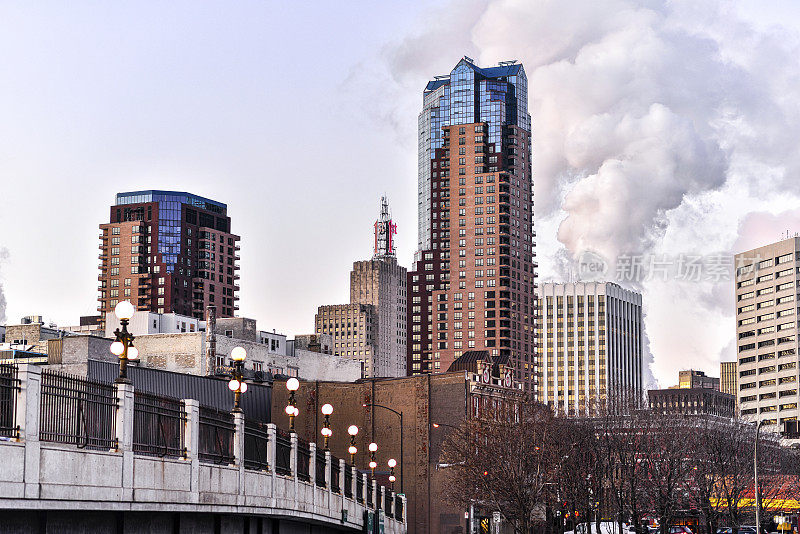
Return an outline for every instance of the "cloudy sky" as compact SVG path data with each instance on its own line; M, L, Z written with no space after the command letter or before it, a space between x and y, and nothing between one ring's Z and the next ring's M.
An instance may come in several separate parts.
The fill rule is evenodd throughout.
M99 224L106 221L116 191L156 188L189 191L228 203L234 231L242 234L240 314L258 319L260 328L292 334L310 332L317 305L347 302L350 263L370 256L372 226L381 194L388 194L398 228L399 260L409 266L416 240L416 124L425 80L448 72L464 54L487 66L512 58L524 63L530 83L540 280L561 280L585 276L586 257L603 263L606 278L643 291L652 375L665 386L675 382L677 368L696 367L717 374L720 359L734 359L733 285L729 278L731 254L800 231L800 4L793 2L734 2L439 0L432 2L94 2L0 2L0 313L12 323L31 313L66 326L96 311Z

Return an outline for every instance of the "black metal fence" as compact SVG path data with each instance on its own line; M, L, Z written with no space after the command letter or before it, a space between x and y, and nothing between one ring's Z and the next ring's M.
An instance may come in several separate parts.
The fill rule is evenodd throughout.
M401 521L403 520L403 501L400 496L396 495L395 498L395 510L394 514L395 518Z
M316 451L315 465L315 469L316 485L320 487L326 487L326 475L325 477L326 463L325 452L320 450Z
M364 502L363 492L364 490L364 478L360 472L357 474L356 493L357 493L356 498L357 502L362 503Z
M306 481L310 481L310 461L311 457L309 443L306 441L298 438L297 463L297 475L300 480Z
M344 495L349 498L353 498L353 488L352 490L353 475L352 466L348 464L345 464L344 481Z
M163 457L186 457L186 451L184 438L184 432L186 420L184 406L181 400L169 397L134 391L134 418L133 449L135 453Z
M276 473L283 475L291 475L291 435L287 432L277 428L276 439Z
M340 482L340 476L341 468L339 459L331 455L331 481L330 479L331 486L331 490L336 493L341 493Z
M234 462L234 454L233 450L235 427L231 413L219 411L205 406L200 406L199 412L198 455L200 461L222 464L230 464Z
M392 493L386 488L384 492L384 511L387 517L393 517L392 510Z
M17 392L20 388L17 376L17 366L9 364L0 364L0 436L15 438L19 438L19 427L16 423L16 400Z
M245 420L244 459L244 467L248 469L265 470L269 470L268 449L269 436L266 425L259 422L249 420Z
M74 444L81 448L100 449L117 448L115 425L117 403L115 386L52 371L44 370L41 375L40 441Z

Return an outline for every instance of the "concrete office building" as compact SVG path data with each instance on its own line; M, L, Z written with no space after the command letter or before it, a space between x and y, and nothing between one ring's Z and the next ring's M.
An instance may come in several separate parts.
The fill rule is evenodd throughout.
M794 237L735 255L736 274L735 278L738 366L738 395L740 416L755 421L762 421L768 431L781 432L785 422L798 420L798 350L797 295L800 282L798 262L800 255L800 238Z
M737 361L731 362L720 362L720 391L730 394L737 398L738 402L738 393L737 386L738 382L737 378L738 374L737 365Z
M679 372L679 382L677 386L673 386L673 388L690 389L695 388L720 390L720 379L715 377L706 376L704 372L695 370L685 370Z
M413 269L409 273L409 314L408 369L410 374L443 372L467 350L488 350L492 356L509 357L516 380L533 392L536 378L534 366L534 299L535 276L531 155L531 123L528 108L527 78L522 65L512 60L489 68L481 68L465 56L448 75L434 77L425 87L419 122L418 153L418 248Z
M538 400L567 415L581 415L590 414L610 401L629 398L641 398L643 392L642 375L643 322L641 294L625 289L614 283L590 282L546 283L537 288L537 364L541 372Z
M149 190L116 194L116 203L111 206L109 223L101 225L99 311L104 320L120 300L128 300L140 311L175 313L200 319L204 317L205 308L210 305L217 307L219 317L232 317L237 309L239 237L231 233L231 221L225 204L185 192Z
M374 254L371 260L354 262L350 277L350 304L319 306L315 321L315 334L332 336L332 353L362 362L365 377L389 377L406 376L407 310L407 289L406 282L407 270L397 263L394 241L396 227L391 218L386 198L382 198L380 216L374 224Z

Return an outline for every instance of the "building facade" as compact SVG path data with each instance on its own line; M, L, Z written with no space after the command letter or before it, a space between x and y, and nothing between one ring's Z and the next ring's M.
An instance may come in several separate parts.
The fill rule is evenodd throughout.
M736 418L736 405L735 396L710 388L699 387L685 388L680 387L647 391L650 409L658 412L667 413L697 415L713 415L728 418Z
M695 370L685 370L679 372L679 384L675 387L684 389L699 388L720 390L720 380L719 378L707 376L704 372Z
M365 377L394 377L406 375L407 308L407 270L397 263L394 241L396 227L391 218L386 197L381 199L380 215L374 226L374 254L372 259L354 262L350 277L350 304L320 306L315 319L316 334L332 336L332 353L362 362Z
M643 327L641 294L625 289L614 283L590 282L546 283L537 288L537 363L541 372L538 400L567 415L591 414L595 408L604 406L609 400L624 398L641 398L643 393L642 374Z
M738 374L737 365L737 361L731 362L721 362L720 367L720 391L733 395L738 400L738 387L737 389L738 382L737 378Z
M488 350L492 356L508 356L514 368L515 379L532 392L535 388L534 335L535 277L530 117L527 104L527 79L522 65L512 61L489 68L480 68L465 56L448 75L440 76L429 82L423 92L423 109L419 116L418 161L418 245L413 270L409 272L408 374L443 372L467 350Z
M800 238L794 237L735 255L736 275L735 279L738 365L738 395L740 416L755 421L762 421L767 431L781 432L784 423L798 420L798 355L797 296L800 283L798 261L800 257Z
M231 234L231 221L225 204L184 192L149 190L116 194L116 203L111 206L109 223L101 224L99 311L104 320L120 300L129 300L138 310L162 313L174 313L202 319L207 305L217 306L219 317L233 317L237 309L239 236Z
M318 333L331 335L333 342L333 354L342 357L359 361L362 367L362 373L364 377L380 376L380 370L376 366L375 355L377 351L376 335L378 328L378 320L375 307L368 304L321 305L315 317L315 328Z

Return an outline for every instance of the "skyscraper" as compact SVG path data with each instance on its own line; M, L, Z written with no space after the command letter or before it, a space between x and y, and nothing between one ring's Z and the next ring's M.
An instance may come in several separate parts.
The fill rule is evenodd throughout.
M537 359L541 372L538 400L567 415L586 415L606 405L607 401L641 398L643 390L642 379L642 356L643 330L641 294L625 289L614 283L588 282L570 283L546 283L536 289L538 325Z
M733 395L738 401L737 380L737 364L736 360L731 362L720 362L720 391Z
M372 260L354 262L350 277L350 304L321 306L315 319L316 333L333 335L333 350L335 354L362 361L365 377L397 377L406 375L407 304L406 269L397 263L394 241L396 227L391 218L386 197L381 199L380 216L374 224L374 252Z
M490 68L480 68L465 56L448 75L434 77L423 90L423 109L419 116L418 162L418 248L413 269L409 274L408 369L411 374L443 372L465 351L486 349L493 356L507 356L515 369L516 379L529 390L534 390L534 299L535 276L531 155L531 125L527 104L527 79L522 65L512 60Z
M735 283L736 302L738 375L738 405L742 418L763 422L766 431L781 432L785 422L794 422L800 414L798 407L798 348L797 295L800 284L798 261L800 257L800 238L794 237L735 255L736 272Z
M162 313L175 313L198 318L203 318L206 306L215 305L219 317L233 317L237 309L239 237L230 232L231 221L225 204L185 192L149 190L119 193L110 209L109 223L101 224L99 310L102 317L113 310L119 300L128 300L140 310Z

